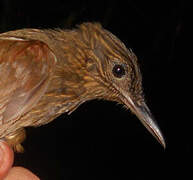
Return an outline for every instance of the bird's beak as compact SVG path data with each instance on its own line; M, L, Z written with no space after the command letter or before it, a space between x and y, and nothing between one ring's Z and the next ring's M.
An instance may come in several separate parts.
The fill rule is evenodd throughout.
M150 111L146 104L144 102L140 104L138 104L134 103L132 99L126 94L123 94L124 96L122 100L127 107L137 116L142 123L148 130L158 141L165 149L166 146L165 141L161 132L159 128Z

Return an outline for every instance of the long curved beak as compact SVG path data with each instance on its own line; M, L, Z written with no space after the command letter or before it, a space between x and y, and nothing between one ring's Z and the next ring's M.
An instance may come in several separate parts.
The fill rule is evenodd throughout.
M160 129L159 128L151 113L149 109L145 103L142 103L139 105L133 102L133 101L128 95L124 94L123 94L124 96L123 101L126 106L131 109L131 110L139 119L142 123L147 129L157 140L165 149L166 145L166 144L163 136Z

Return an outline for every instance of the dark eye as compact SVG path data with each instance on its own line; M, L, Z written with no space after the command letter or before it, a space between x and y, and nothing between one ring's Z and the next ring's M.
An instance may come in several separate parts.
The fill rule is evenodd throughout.
M125 74L125 70L123 66L124 65L117 65L119 64L115 65L114 66L112 71L114 76L118 78L120 78L124 76Z

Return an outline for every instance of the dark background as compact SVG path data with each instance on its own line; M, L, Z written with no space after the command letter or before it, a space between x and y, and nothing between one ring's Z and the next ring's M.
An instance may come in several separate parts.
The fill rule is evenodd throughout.
M23 166L29 169L39 176L43 180L62 180L74 175L78 178L82 177L92 179L96 179L104 177L107 179L117 178L115 179L156 179L160 178L164 179L180 177L185 178L192 176L192 160L191 162L193 148L192 139L191 117L182 115L182 110L187 104L182 104L183 94L181 90L185 90L186 84L182 76L184 71L183 66L188 60L185 56L187 49L185 49L187 32L191 8L187 1L166 1L161 0L153 1L132 0L116 1L82 1L70 0L38 1L32 0L20 1L0 0L0 32L23 28L69 28L86 21L95 21L99 22L107 29L117 36L129 47L137 54L143 76L143 81L147 102L165 136L167 146L165 151L147 131L140 123L136 117L115 103L97 100L85 103L69 116L65 114L51 123L42 127L36 128L27 128L28 137L24 144L25 150L25 154L16 154L15 165Z

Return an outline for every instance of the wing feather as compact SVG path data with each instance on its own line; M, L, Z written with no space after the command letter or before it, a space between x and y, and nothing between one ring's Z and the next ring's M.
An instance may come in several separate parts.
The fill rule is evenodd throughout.
M24 114L30 110L38 102L45 92L48 86L50 78L56 63L56 57L50 49L46 44L40 41L32 40L18 40L2 39L1 37L0 42L0 125L2 125L14 120L14 121L20 118Z

